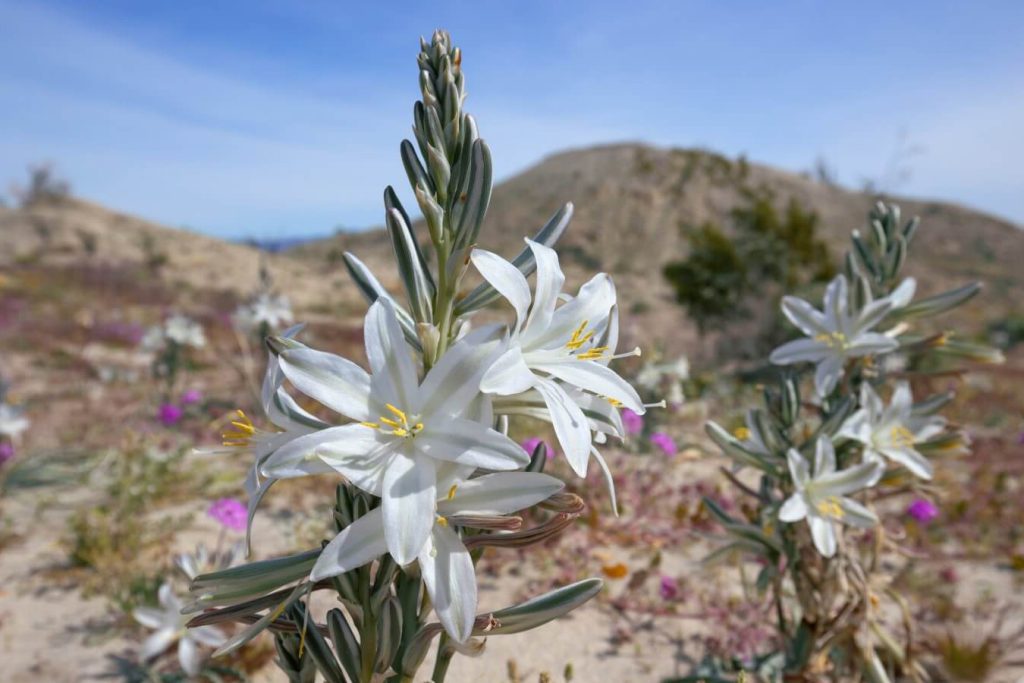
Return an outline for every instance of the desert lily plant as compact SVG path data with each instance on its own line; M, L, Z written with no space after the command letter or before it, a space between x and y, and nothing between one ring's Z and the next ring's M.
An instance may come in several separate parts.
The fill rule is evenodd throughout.
M294 316L290 300L286 295L275 292L273 279L265 263L261 263L259 274L259 286L249 299L238 305L231 315L231 325L238 347L238 357L230 361L255 396L259 396L259 368L260 356L257 352L269 336L281 333L293 323Z
M466 95L461 51L439 30L418 54L421 100L414 105L414 140L401 143L401 157L430 241L422 247L395 189L384 190L385 219L405 297L401 302L354 254L345 254L346 267L369 304L363 331L368 367L302 344L298 326L267 340L270 357L262 393L266 429L239 412L222 450L248 453L250 460L248 524L277 480L310 476L340 477L332 509L335 535L309 551L194 577L188 606L192 628L235 622L244 625L217 652L233 651L267 628L275 634L279 665L290 681L309 681L318 675L331 683L424 680L419 669L436 643L431 681L442 682L456 653L481 654L487 638L534 629L575 609L599 593L601 579L586 579L503 609L480 604L474 567L485 549L522 548L543 543L566 529L586 509L583 499L565 491L563 481L541 471L548 459L542 444L529 453L507 435L509 421L523 414L551 422L571 468L582 476L593 458L613 483L598 446L623 435L620 409L645 410L636 391L612 368L618 337L617 293L609 276L598 273L574 295L562 293L564 278L553 245L569 223L573 207L566 203L511 261L477 247L491 193L491 158L474 119L462 110ZM506 300L515 318L509 324L471 325L475 311ZM325 615L309 597L322 590L337 598ZM472 290L461 283L476 276L480 281Z
M914 398L910 380L928 374L913 368L937 368L942 356L985 362L1000 362L999 353L958 338L953 332L925 334L919 322L965 303L980 290L976 283L915 301L915 280L899 278L917 228L916 218L902 225L898 207L880 204L870 213L868 236L853 233L853 248L846 258L845 270L827 286L822 311L799 298L785 297L781 310L803 336L776 349L770 359L777 367L777 384L765 388L764 408L749 410L743 423L730 430L710 422L707 433L736 464L722 473L752 502L741 515L730 515L709 499L704 502L728 533L728 543L708 557L708 563L738 556L759 564L755 587L774 607L778 649L746 662L705 661L690 680L731 680L741 668L769 681L833 681L864 680L879 683L928 680L925 669L915 655L912 614L882 569L883 558L899 550L893 529L894 498L934 498L933 477L943 458L967 448L966 436L937 413L953 398L952 392ZM887 357L899 354L901 363L887 363Z
M187 366L190 352L206 347L205 331L200 323L182 314L173 314L159 324L151 326L144 335L140 343L141 350L153 354L152 371L153 377L165 386L165 399L169 399L174 392L178 376Z

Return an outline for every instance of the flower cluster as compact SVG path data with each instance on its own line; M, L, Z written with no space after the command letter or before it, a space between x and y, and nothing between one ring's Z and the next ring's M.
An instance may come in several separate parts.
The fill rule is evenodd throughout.
M206 345L206 338L202 326L197 322L181 314L169 316L163 323L149 327L143 336L140 343L143 349L155 352L161 351L169 344L185 347L202 348Z
M282 295L276 295L265 291L259 293L253 300L238 307L232 315L232 323L239 329L250 334L259 333L261 337L271 331L278 331L293 321L293 314L289 297Z
M491 157L473 119L461 110L465 95L460 53L445 32L437 32L419 53L421 101L416 104L414 132L422 160L409 140L401 144L402 160L427 227L436 264L429 262L415 237L411 221L392 187L385 190L385 219L406 297L401 303L354 254L343 255L350 274L370 304L363 323L366 366L299 342L300 325L265 340L271 355L260 395L270 429L263 430L240 410L223 440L223 450L248 452L253 462L246 482L248 539L257 506L277 480L325 474L342 477L334 507L337 533L323 548L198 578L193 583L194 610L229 605L195 618L195 625L244 618L252 625L221 648L230 650L267 627L315 639L327 632L339 657L315 660L326 679L372 680L391 670L410 682L432 639L442 632L432 680L440 681L454 652L479 652L484 643L472 636L513 633L538 626L580 605L600 590L600 579L585 580L505 610L478 614L475 563L482 547L522 547L542 542L563 530L585 508L581 498L563 491L564 482L541 471L556 449L533 446L530 453L508 435L509 422L524 416L549 422L568 465L581 478L596 461L610 489L614 483L600 445L626 435L621 410L637 418L649 407L611 365L618 357L639 355L639 349L617 353L619 327L616 289L608 274L596 274L573 294L564 291L565 278L553 245L570 221L573 206L566 204L511 261L476 246L491 192ZM336 589L349 614L334 609L324 626L306 629L308 614L301 598L307 590ZM504 298L515 317L506 324L473 325L475 312ZM282 666L300 667L306 643L278 635ZM544 520L530 529L516 512L538 508L529 518ZM468 293L459 285L474 273L481 281ZM439 623L425 623L432 610ZM319 403L316 415L303 407Z
M892 649L899 639L889 631L874 603L886 578L877 574L878 555L895 543L882 530L873 503L877 498L917 493L906 514L924 524L934 518L938 509L924 497L923 485L934 477L935 459L965 449L966 437L937 413L953 398L950 392L915 401L911 388L912 368L927 355L934 364L950 357L999 362L999 353L958 340L951 332L929 335L914 330L917 320L946 311L970 299L980 288L972 285L915 301L915 280L898 278L918 224L916 219L901 226L898 208L880 204L869 216L869 239L855 232L845 271L826 287L822 311L791 295L783 298L782 313L805 336L774 349L769 359L780 367L777 386L765 389L765 408L748 410L742 425L731 431L710 422L707 433L737 464L729 478L757 503L743 520L729 515L709 500L705 503L730 534L730 544L714 555L719 558L737 549L753 555L764 565L757 585L773 589L783 654L765 655L762 673L809 671L813 661L839 655L832 663L836 671L874 671L874 680L887 682L886 668L917 676L911 650ZM800 401L801 368L812 365L813 401ZM742 483L739 470L753 469L761 479L755 487ZM887 363L887 357L897 355L900 363Z

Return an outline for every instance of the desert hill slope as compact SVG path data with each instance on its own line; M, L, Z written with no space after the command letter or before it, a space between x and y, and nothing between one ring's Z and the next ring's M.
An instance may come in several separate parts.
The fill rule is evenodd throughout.
M614 274L635 335L664 341L670 350L681 350L692 343L693 327L674 303L661 273L663 265L684 255L686 248L681 225L713 220L728 226L728 212L742 202L742 189L766 187L773 192L780 206L791 198L819 214L821 231L837 259L847 247L851 229L861 228L875 198L777 169L696 150L664 149L628 143L561 152L495 187L480 245L511 257L522 247L522 235L534 233L566 200L575 203L574 220L558 246L572 281L597 268ZM1010 222L949 203L893 197L906 216L917 215L923 220L907 268L921 281L920 292L931 293L972 280L985 282L984 304L974 307L976 326L1013 310L1024 291L1024 232ZM305 244L289 252L304 259L318 259L350 249L371 266L383 281L394 280L387 237L381 229L357 234L339 234L325 241ZM398 188L404 202L413 203L404 186Z

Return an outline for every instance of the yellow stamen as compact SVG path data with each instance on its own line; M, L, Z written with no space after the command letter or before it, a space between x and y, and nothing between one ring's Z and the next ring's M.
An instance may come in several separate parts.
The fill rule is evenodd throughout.
M414 425L413 430L414 433L421 431L424 427L424 425L422 422L418 422Z
M401 428L403 424L382 416L379 418L381 423L386 424L394 428Z
M597 360L603 357L608 348L606 345L601 347L595 347L577 355L576 357L581 360Z
M437 522L440 526L445 527L449 526L448 520L443 516L438 515L440 516L437 517Z
M892 427L890 431L890 438L893 446L898 447L908 447L913 445L915 441L914 434L907 428L901 425L897 425Z
M733 433L736 438L740 440L747 440L751 438L751 431L746 427L741 426L735 429Z
M454 497L458 486L457 484L453 484L450 488L447 495L447 500L451 501Z
M360 422L359 424L366 427L373 429L379 429L380 427L381 426L377 423L373 422Z
M821 515L835 519L841 519L845 517L845 513L841 506L837 497L832 496L817 503L817 510Z
M402 437L408 436L409 432L405 428L398 427L393 430L392 433L397 436Z
M613 407L618 408L622 406L622 402L616 399L609 397L604 397L607 402Z
M235 429L222 432L222 443L224 446L237 447L246 447L250 445L250 440L256 433L256 429L252 422L244 412L240 409L236 411L239 419L230 423Z
M566 347L571 350L577 350L583 346L593 335L593 330L585 335L583 334L589 324L589 320L584 320L575 330L572 335L570 340L566 343Z
M402 423L407 423L408 421L406 414L402 411L388 402L385 406L388 410L400 419Z
M841 332L835 331L836 332L818 334L814 338L815 341L824 343L831 348L845 348L847 345L847 338L845 334Z

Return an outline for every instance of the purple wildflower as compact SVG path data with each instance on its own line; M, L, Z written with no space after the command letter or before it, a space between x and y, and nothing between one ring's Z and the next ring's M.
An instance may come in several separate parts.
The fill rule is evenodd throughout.
M935 519L939 513L937 506L931 502L925 499L916 499L911 503L907 509L907 514L913 518L918 522L923 524L928 523Z
M184 406L190 405L198 403L202 400L203 396L202 392L197 389L189 389L182 394L180 398L180 404Z
M673 600L678 597L679 590L677 580L673 577L664 574L660 579L659 594L663 600Z
M181 407L170 403L165 403L160 406L157 417L160 422L165 426L169 427L178 423L181 419L183 415L183 411Z
M675 441L669 434L662 432L656 432L650 436L650 442L667 456L674 456L677 452L677 447Z
M542 444L545 446L546 456L549 460L555 457L555 451L547 441L539 437L534 436L524 440L521 445L528 455L532 455L535 449Z
M2 442L0 445L0 465L2 465L13 458L16 453L12 444L8 442Z
M245 531L247 524L247 519L248 515L246 506L238 500L233 498L222 498L214 502L208 509L208 514L218 522L227 528L237 531Z
M638 414L628 408L624 408L621 412L621 417L626 435L635 435L640 433L643 428L643 418Z

